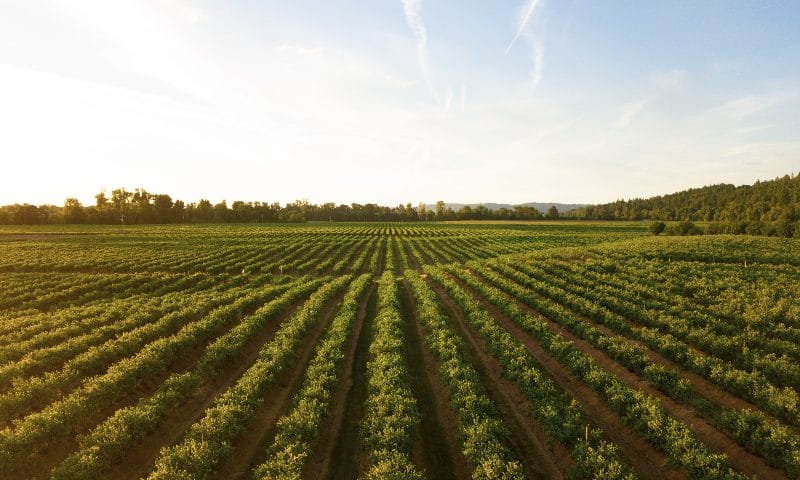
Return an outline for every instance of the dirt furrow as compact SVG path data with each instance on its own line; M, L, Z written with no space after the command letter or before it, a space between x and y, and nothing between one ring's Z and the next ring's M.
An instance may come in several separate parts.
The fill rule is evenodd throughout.
M328 419L320 429L320 437L309 462L306 466L303 477L310 480L327 479L354 479L361 471L367 460L360 448L360 423L364 413L364 405L367 393L366 365L368 358L368 351L371 339L371 326L376 313L376 305L375 282L366 296L367 300L363 305L354 328L354 334L348 347L343 376L334 394L332 412Z
M522 464L528 477L535 479L561 479L572 462L569 452L558 442L550 438L531 418L527 413L531 410L529 402L522 392L510 381L502 377L502 368L498 360L489 354L484 342L467 323L460 308L437 284L429 281L429 285L433 288L442 303L454 329L465 339L466 353L467 358L475 367L488 394L497 406L504 424L510 431L509 448L516 453Z
M212 405L216 398L234 384L238 379L253 363L257 359L261 349L273 336L282 323L297 311L307 299L307 296L296 301L282 313L263 327L256 337L250 340L237 357L228 363L226 367L192 394L185 404L173 410L169 418L160 425L158 429L148 435L109 471L108 478L123 479L137 479L147 475L157 458L161 448L175 444L192 424L201 419L206 409Z
M225 479L246 478L254 467L264 459L266 451L275 436L275 425L278 419L291 408L293 398L302 386L308 364L320 339L332 321L345 293L340 291L328 304L318 320L304 336L290 367L285 368L277 377L265 394L262 402L249 426L236 439L233 444L233 449L227 457L216 469L216 478Z
M408 282L404 280L399 291L404 321L404 331L407 363L414 395L417 400L421 416L420 424L415 430L415 439L412 451L412 459L429 477L444 480L449 479L468 478L471 470L460 449L458 421L455 414L448 404L448 392L438 375L438 364L423 343L424 332L420 324Z
M588 341L581 339L543 315L518 301L519 306L535 316L546 321L549 329L552 333L561 335L566 339L572 341L577 348L588 355L601 366L618 377L628 386L644 392L653 397L658 399L664 409L671 415L687 424L698 438L709 446L711 450L727 454L731 465L736 469L748 475L755 475L760 479L781 479L786 477L779 469L772 467L761 457L753 454L725 433L717 429L699 412L689 405L677 401L660 391L655 385L639 376L594 347ZM572 312L576 317L594 326L600 327L585 316ZM611 336L617 336L603 326L602 331Z
M641 478L652 480L685 478L685 473L669 468L667 456L653 446L622 422L619 416L610 408L602 397L582 381L576 377L545 350L529 335L517 325L500 312L498 308L459 280L455 279L460 286L473 295L500 325L508 331L523 344L528 352L561 389L565 391L580 403L588 419L596 426L602 429L608 439L619 447L621 458L635 469Z

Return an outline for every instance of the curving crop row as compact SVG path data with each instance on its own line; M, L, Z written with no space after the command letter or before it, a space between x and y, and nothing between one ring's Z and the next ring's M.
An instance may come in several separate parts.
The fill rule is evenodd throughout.
M325 285L312 295L300 310L281 326L272 339L259 353L259 357L238 380L235 385L222 394L206 412L203 418L191 426L182 441L177 445L163 448L148 479L206 478L212 475L220 460L229 454L232 448L231 443L247 425L264 399L263 394L274 381L278 373L287 367L304 335L313 324L318 321L323 309L333 296L353 279L349 276L342 276Z
M120 409L86 435L79 437L79 450L66 458L51 474L52 479L86 479L97 478L103 470L125 454L129 448L142 440L147 433L154 431L171 412L181 407L195 389L203 383L212 380L232 358L239 354L245 345L264 325L289 306L327 281L323 278L294 285L284 293L245 318L236 326L208 346L192 371L172 374L150 397L143 398L135 405Z
M476 480L481 479L520 479L525 477L520 463L505 445L508 433L497 416L496 406L486 394L480 382L478 373L465 358L463 342L450 328L441 310L435 294L417 272L409 270L405 274L416 300L420 320L426 331L425 342L439 362L439 374L448 389L449 404L457 414L462 451L473 469L472 478Z
M493 319L480 303L448 276L442 268L427 266L425 270L433 281L440 285L465 313L466 319L483 338L491 354L500 360L504 375L517 385L530 401L533 415L545 431L569 447L575 462L571 474L574 478L635 479L628 466L618 458L618 448L613 444L603 440L601 430L593 428L589 432L586 420L579 404L559 389L553 381L545 375L523 345ZM487 290L481 294L493 296L493 291Z
M72 431L76 425L99 409L105 408L110 402L136 387L143 379L159 374L185 351L210 339L226 326L238 320L244 313L262 303L276 292L269 288L254 292L229 304L216 309L202 319L184 326L176 333L168 337L163 337L150 343L133 355L118 362L101 375L88 378L82 386L65 397L40 411L29 415L0 431L0 475L10 476L35 458L36 454L44 449L56 438Z
M322 419L328 414L332 396L338 380L337 372L344 358L344 348L358 313L360 301L372 281L372 274L362 274L350 285L337 314L316 350L306 372L303 386L294 399L292 409L278 420L276 437L268 450L267 459L256 468L253 477L259 479L273 479L277 480L292 479L301 480L303 468L312 451Z
M478 272L497 286L551 320L561 325L578 337L585 340L630 370L647 379L661 391L679 402L689 404L707 417L719 428L727 432L741 445L782 468L794 479L800 472L800 439L788 428L761 415L755 416L752 411L727 409L720 407L692 388L689 382L680 378L677 372L650 361L642 350L629 342L626 338L606 335L595 327L572 316L569 311L557 304L532 294L519 285L495 275L478 265L470 265ZM520 318L522 312L517 308L506 303L504 309L508 315ZM747 429L738 428L744 424L750 425Z
M485 286L481 291L489 300L500 308L509 311L516 308L517 312L511 319L532 336L555 358L576 376L601 395L610 407L618 413L623 422L639 433L655 447L666 453L675 464L683 467L691 478L702 479L720 478L741 479L747 478L731 468L726 455L711 452L703 442L696 438L688 426L666 413L655 398L627 386L614 375L608 372L591 358L562 337L551 332L544 321L521 312L511 298L496 288ZM490 274L486 269L472 265L476 272ZM482 283L474 281L470 284L479 288ZM465 273L458 278L470 279L470 275Z

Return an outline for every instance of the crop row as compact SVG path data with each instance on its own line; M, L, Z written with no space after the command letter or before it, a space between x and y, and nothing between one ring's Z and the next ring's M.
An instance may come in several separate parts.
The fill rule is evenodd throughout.
M534 338L555 358L575 375L603 397L609 406L618 413L623 421L671 458L678 465L684 467L691 478L745 478L730 469L726 455L712 453L691 431L688 426L666 413L653 397L627 386L615 376L607 371L591 358L562 337L551 332L544 321L535 318L520 311L510 296L496 289L481 287L482 283L475 281L473 276L464 272L458 276L477 289L499 308L508 312L510 318ZM496 278L484 268L476 271L491 278Z
M321 321L320 316L326 304L353 279L349 276L342 276L328 283L312 295L299 311L282 325L268 344L260 351L257 359L237 381L235 385L217 398L212 406L207 409L203 418L191 426L179 444L163 448L148 479L207 478L214 470L219 462L228 455L232 448L231 442L247 425L264 399L264 392L274 381L276 377L290 362L304 335L314 323Z
M602 431L593 428L589 431L585 417L578 403L558 389L553 380L547 377L522 344L498 324L476 299L460 286L440 268L426 267L425 272L448 293L465 313L466 319L482 337L492 355L499 359L503 369L503 374L518 386L531 403L531 413L545 431L572 449L572 456L574 461L573 474L574 478L585 478L630 479L634 478L629 468L618 459L618 447L602 438ZM486 296L491 296L493 291L486 289L480 292Z
M317 348L305 374L303 386L293 400L293 408L278 420L276 437L268 449L267 459L256 468L253 476L258 479L297 480L302 479L302 470L310 455L315 441L319 433L320 423L329 411L332 396L338 380L337 371L344 357L344 348L358 313L360 301L372 281L372 274L362 274L348 288L338 312Z

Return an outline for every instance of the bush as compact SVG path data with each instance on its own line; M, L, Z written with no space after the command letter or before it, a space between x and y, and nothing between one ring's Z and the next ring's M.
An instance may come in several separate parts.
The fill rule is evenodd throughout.
M694 235L702 235L703 231L692 222L687 220L679 223L675 225L670 226L665 230L668 235L677 235L681 236Z
M648 229L652 234L656 236L660 234L665 230L666 226L667 225L663 222L658 221L660 222L653 222L649 224Z

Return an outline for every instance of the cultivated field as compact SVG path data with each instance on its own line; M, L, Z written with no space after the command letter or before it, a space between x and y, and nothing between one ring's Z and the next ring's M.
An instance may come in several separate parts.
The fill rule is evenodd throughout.
M207 478L335 479L568 478L800 478L800 240L739 236L651 237L641 223L561 223L525 224L342 224L113 227L99 226L0 227L0 478L202 479Z

